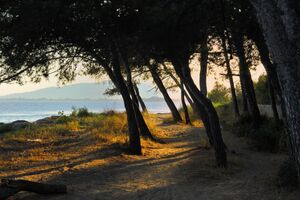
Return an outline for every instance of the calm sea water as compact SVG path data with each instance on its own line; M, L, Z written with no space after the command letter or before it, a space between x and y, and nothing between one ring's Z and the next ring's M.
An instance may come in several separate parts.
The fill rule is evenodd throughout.
M59 114L58 112L62 111L66 114L70 114L73 107L78 108L86 107L89 111L94 112L102 112L108 110L124 111L123 101L113 100L99 100L101 101L93 100L0 100L0 122L11 122L17 120L22 120L33 121L50 116ZM169 112L167 105L162 101L157 101L155 102L145 102L147 107L150 112L157 113L165 113ZM175 101L175 105L179 106L179 102Z

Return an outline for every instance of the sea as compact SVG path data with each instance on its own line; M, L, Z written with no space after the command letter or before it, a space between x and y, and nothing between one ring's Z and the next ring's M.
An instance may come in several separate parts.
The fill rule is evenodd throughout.
M62 113L66 115L70 114L74 108L87 108L91 112L99 113L111 110L119 111L120 112L125 111L124 106L122 100L44 100L46 99L38 100L31 100L9 99L0 99L0 122L7 123L12 122L18 120L25 120L31 122L47 117L53 116ZM146 101L145 103L149 112L156 113L168 113L169 109L164 101ZM174 101L177 106L181 106L179 101Z

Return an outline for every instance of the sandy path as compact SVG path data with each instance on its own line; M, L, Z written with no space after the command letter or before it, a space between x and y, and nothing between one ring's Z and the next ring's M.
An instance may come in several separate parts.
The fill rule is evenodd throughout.
M284 156L256 152L252 151L243 139L233 137L231 134L225 133L224 135L226 142L230 149L234 149L238 154L229 154L229 169L225 171L214 168L213 151L200 148L201 140L204 135L203 129L197 128L193 128L183 134L177 134L165 140L167 144L153 148L151 155L140 158L124 155L120 155L110 158L112 162L108 165L81 170L72 169L50 181L60 182L69 185L69 194L61 196L41 196L27 193L19 195L16 199L23 200L49 199L58 200L68 199L77 200L104 200L108 199L129 200L135 200L139 199L144 200L215 200L233 200L237 199L246 200L272 200L281 199L285 200L300 199L299 193L295 192L278 191L274 183L274 178L279 164L284 158ZM153 157L156 152L157 156Z

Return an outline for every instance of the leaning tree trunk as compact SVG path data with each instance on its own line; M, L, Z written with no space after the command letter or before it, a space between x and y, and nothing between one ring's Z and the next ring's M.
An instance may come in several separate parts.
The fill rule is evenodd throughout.
M147 108L141 96L138 88L136 84L134 84L134 89L139 102L143 112L145 113L149 113L148 112Z
M162 64L166 73L171 77L178 87L180 87L180 83L174 75L167 67L163 62ZM185 89L184 92L185 97L191 106L194 112L196 112L196 107L195 109L194 103L190 96L189 95L186 91Z
M291 156L295 161L298 172L298 176L300 181L300 104L300 32L299 27L300 29L299 15L296 15L295 11L295 7L291 7L289 0L280 0L276 2L268 0L250 0L256 11L257 18L262 28L266 42L272 57L277 66L277 72L282 92L285 107L287 127L291 146Z
M116 77L118 82L118 84L125 106L127 117L129 132L129 136L130 150L133 154L140 155L142 154L141 147L139 131L136 117L135 112L129 92L122 75L120 70L120 66L115 65L114 68L114 72L116 73Z
M229 55L228 57L227 42L229 43L230 50L231 48L231 43L227 26L226 25L226 16L225 12L226 10L225 5L223 0L221 0L220 3L221 3L220 7L221 9L220 11L222 20L222 24L223 26L220 34L222 42L222 46L224 51L225 62L227 71L227 75L229 80L231 93L232 98L232 102L236 118L237 117L241 116L240 115L238 104L235 87L233 79L233 77L230 62ZM230 53L232 53L231 50Z
M189 113L185 100L185 90L183 82L181 80L181 88L180 86L181 92L181 99L182 105L184 112L185 118L185 122L186 124L190 124L190 125L192 124L190 118Z
M140 131L140 134L144 137L149 138L153 140L154 138L145 121L144 118L139 109L139 102L136 94L134 88L132 80L132 73L128 62L120 55L120 58L123 62L126 70L127 76L127 82L128 90L131 95L133 103L133 106L136 117L137 123L139 127Z
M159 75L156 70L156 66L151 65L150 67L149 65L150 72L155 83L162 94L170 110L172 115L175 122L182 122L182 119L179 112L178 111L174 103L170 97L166 89L163 84L162 80L160 79Z
M203 94L203 95L207 96L207 76L208 58L208 54L207 33L202 43L201 49L200 62L200 73L199 80L200 90Z
M133 154L137 155L141 155L142 153L139 130L134 110L132 100L130 97L130 95L124 79L121 73L119 61L117 56L114 56L112 65L113 67L113 71L110 67L110 66L105 64L102 60L95 52L91 50L90 52L93 57L97 60L97 62L101 63L104 69L113 83L120 92L123 100L125 109L126 111L128 127L129 137L129 144L130 152Z
M122 75L118 58L118 57L115 52L113 59L113 64L112 62L113 70L107 65L103 64L103 66L108 75L116 87L120 91L124 104L127 116L127 120L129 133L129 144L130 152L136 155L141 155L142 153L139 130L134 110L132 100L130 97L130 95L124 79ZM102 63L100 58L92 51L91 50L91 54L96 58L99 63Z
M224 52L225 62L227 71L227 75L229 80L230 85L230 89L232 98L232 102L236 118L237 117L241 116L240 115L238 104L235 88L231 67L226 44L226 39L224 33L221 34L222 41L222 45Z
M267 73L268 82L269 88L269 92L272 108L274 118L276 122L280 121L277 108L276 99L276 95L277 94L280 100L280 102L283 102L281 90L276 70L276 65L271 62L270 58L269 51L265 43L265 41L262 34L261 33L259 29L257 35L256 33L254 39L256 43L256 45L260 54L261 61ZM284 113L286 109L282 109L282 113ZM275 95L275 90L276 92L276 94Z
M234 38L235 38L235 43L239 60L240 74L242 81L244 84L245 93L247 98L248 103L252 117L253 123L253 127L258 129L261 123L261 118L260 113L256 99L253 83L250 72L249 67L246 60L242 36L238 34L236 34Z
M172 58L172 62L177 74L181 79L189 92L191 95L193 99L194 96L194 102L196 101L201 104L201 108L199 110L203 109L206 114L207 114L211 133L212 133L213 141L213 146L215 150L215 154L217 165L218 167L222 167L226 168L227 166L227 162L226 147L223 140L218 115L211 101L204 96L197 87L194 82L191 76L190 71L188 59L185 59L187 60L181 62L178 58Z

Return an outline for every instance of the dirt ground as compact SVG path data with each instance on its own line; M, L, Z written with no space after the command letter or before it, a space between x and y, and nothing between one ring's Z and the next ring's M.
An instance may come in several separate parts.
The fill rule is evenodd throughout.
M183 127L179 125L160 125L166 132L162 139L167 144L148 144L144 149L144 155L139 157L127 155L120 150L116 150L110 146L95 148L91 151L84 150L77 155L64 160L45 162L39 165L29 165L25 168L6 169L0 172L0 177L22 178L53 183L60 183L68 185L68 195L42 196L25 192L17 195L12 199L23 200L35 200L39 199L54 200L108 200L112 199L125 200L133 200L137 199L148 200L219 200L300 200L300 192L281 190L276 186L276 173L281 162L285 159L284 155L254 152L243 138L238 138L229 133L224 131L224 139L231 153L228 153L229 167L226 171L215 167L213 150L207 147L204 129L200 127ZM83 135L77 140L61 149L57 148L57 151L72 151L80 145L88 144L88 135Z

